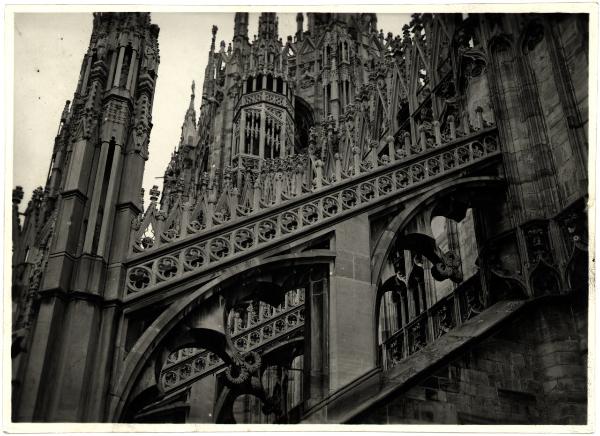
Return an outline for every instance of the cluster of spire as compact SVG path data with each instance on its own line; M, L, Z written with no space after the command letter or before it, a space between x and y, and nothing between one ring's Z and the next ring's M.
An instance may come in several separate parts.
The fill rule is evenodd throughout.
M204 78L199 115L195 109L195 85L192 81L192 90L189 103L181 129L181 137L165 173L165 194L177 186L192 193L199 179L193 168L207 167L207 157L214 145L214 133L211 126L218 113L218 108L225 92L236 92L236 88L226 81L225 75L242 78L237 83L237 93L252 91L241 87L241 82L251 75L255 87L260 88L266 85L256 82L262 80L259 75L272 75L274 81L283 79L284 83L297 80L295 74L289 78L285 53L290 48L293 39L290 35L286 44L279 38L279 18L275 12L264 12L259 15L257 33L251 41L248 36L249 12L235 13L232 43L226 48L224 40L216 49L217 26L213 26L208 60L204 74ZM349 28L354 27L362 33L371 33L376 30L376 14L331 14L307 13L308 28L304 28L305 15L299 12L296 16L296 25L295 42L301 42L310 36L314 40L337 23ZM209 166L215 165L220 168L226 163L213 162L209 157ZM226 73L224 66L228 65ZM275 84L274 90L279 89Z

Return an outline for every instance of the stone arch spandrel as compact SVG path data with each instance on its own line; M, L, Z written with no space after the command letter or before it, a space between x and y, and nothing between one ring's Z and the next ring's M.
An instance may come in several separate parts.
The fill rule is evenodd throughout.
M108 407L107 414L107 421L119 421L129 397L130 391L147 361L172 329L182 321L188 314L208 297L214 295L212 291L216 287L222 287L234 283L238 279L240 274L247 273L254 269L262 271L294 265L328 264L336 257L330 250L314 250L306 252L273 257L251 268L234 268L205 284L197 290L173 304L160 315L140 337L127 356L120 372L111 388L110 396L112 400Z

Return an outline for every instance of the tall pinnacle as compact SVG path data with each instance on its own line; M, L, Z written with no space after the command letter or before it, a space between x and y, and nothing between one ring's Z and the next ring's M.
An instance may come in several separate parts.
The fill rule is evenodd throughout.
M216 33L217 35L218 27L215 25L213 25L212 28L212 35L210 51L212 53L214 53L215 47Z
M302 39L303 27L304 18L303 13L297 13L296 18L297 28L296 33L296 37L299 42Z
M205 69L205 73L204 77L202 95L202 107L204 106L208 98L212 95L214 83L212 78L214 75L214 70L215 64L214 60L215 56L215 46L216 36L218 29L217 25L212 25L212 36L210 50L208 56L208 61Z
M190 110L194 110L195 98L195 82L193 79L191 87L191 93L190 102L188 111Z
M182 132L181 136L180 145L183 144L193 146L194 140L196 133L196 112L194 107L195 105L195 83L196 82L192 81L191 88L191 93L189 106L186 112L185 118L182 127Z
M260 39L278 39L278 19L275 13L261 13L259 20L259 26L258 33Z
M247 39L248 35L248 18L249 14L246 12L235 12L234 27L234 42L240 39Z

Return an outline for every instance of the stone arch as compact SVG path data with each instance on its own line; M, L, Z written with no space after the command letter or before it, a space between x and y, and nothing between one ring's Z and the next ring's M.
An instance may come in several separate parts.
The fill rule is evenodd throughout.
M505 49L511 50L513 46L513 40L511 35L507 34L499 34L492 37L489 41L487 45L487 51L492 54L494 51L503 50L507 50Z
M505 186L505 182L501 178L492 176L477 176L465 178L459 181L450 181L446 182L416 198L412 199L406 206L388 225L376 242L372 252L372 283L378 283L381 275L383 265L395 241L399 231L407 225L417 214L426 209L438 200L451 193L459 191L463 189L472 189L483 190L493 188L501 188Z
M474 199L469 191L451 194L443 198L432 207L429 216L432 233L436 241L436 245L442 252L446 251L445 260L452 262L452 258L458 263L453 274L455 283L458 283L476 273L477 257L475 253L479 252L481 242L477 235L476 226L478 199ZM444 268L440 277L449 271ZM437 269L432 269L432 273L438 273ZM434 279L438 281L442 280L434 275Z
M190 312L216 293L219 289L236 282L242 274L254 270L266 271L287 266L328 264L335 258L329 250L314 250L309 252L291 254L273 257L249 268L245 265L231 268L225 273L205 284L197 290L175 302L160 315L140 337L127 356L120 372L111 388L110 396L114 399L108 406L107 419L113 421L121 421L123 412L128 402L131 390L151 356L165 338Z
M562 285L560 276L559 276L558 272L544 261L540 261L539 263L531 273L529 279L534 298L537 297L549 294L557 294L561 292Z
M526 286L520 277L516 277L512 274L503 274L503 272L491 267L488 279L488 299L487 304L491 305L499 301L508 299L513 300L523 300L528 298Z
M472 191L505 188L505 181L500 178L491 176L477 176L462 179L458 181L454 180L448 181L426 192L407 203L405 208L391 221L376 242L372 250L371 277L371 283L377 285L381 280L384 265L402 229L407 225L420 213L429 208L439 200L452 193L468 189ZM376 345L378 340L379 306L381 299L378 291L373 294L372 307L376 312L374 317L375 323L373 327L374 339ZM378 362L380 358L378 354L377 358Z
M265 395L260 384L255 384L253 379L247 387L244 382L248 380L248 371L254 380L254 372L261 368L262 356L265 350L259 354L255 351L244 351L246 345L238 345L230 334L229 327L224 321L219 331L203 327L205 323L205 307L211 304L207 301L193 311L191 315L175 326L153 354L145 368L143 380L138 379L134 384L134 390L130 397L124 415L136 420L141 410L132 408L129 404L135 404L140 393L148 392L155 393L154 399L147 394L145 400L150 402L143 405L148 406L152 405L151 410L161 410L160 404L173 394L178 395L181 391L171 389L178 384L182 373L181 370L165 367L169 362L172 364L182 357L177 351L183 348L183 358L189 362L187 366L191 375L192 367L203 369L207 361L213 361L226 366L224 374L226 379L221 378L219 383L225 383L225 379L230 383L236 384L243 383L243 390L250 390L264 403L268 405L271 401L270 397ZM217 304L218 308L216 317L212 316L213 321L220 314L226 313L227 300L219 295ZM240 357L248 364L241 370ZM201 377L188 380L193 383L205 379ZM294 335L299 335L304 339L304 332L294 331ZM189 361L190 356L202 356L197 360ZM157 387L153 391L147 387ZM208 313L214 312L209 308ZM290 316L296 316L293 312ZM282 365L287 366L286 361ZM273 344L268 344L273 348Z
M539 18L534 18L527 22L517 41L517 46L523 51L527 50L531 50L534 45L537 45L545 36L544 34L546 29L544 24Z
M379 344L379 334L380 312L381 302L385 294L389 292L393 292L395 287L400 293L404 292L405 293L407 292L407 288L406 283L395 276L393 276L386 280L386 282L382 284L382 286L378 287L376 293L376 301L375 305L376 309L375 317L376 335L376 340L378 346ZM377 360L376 365L379 366L382 364L381 359L381 353L377 352ZM401 315L403 317L406 315L402 312Z

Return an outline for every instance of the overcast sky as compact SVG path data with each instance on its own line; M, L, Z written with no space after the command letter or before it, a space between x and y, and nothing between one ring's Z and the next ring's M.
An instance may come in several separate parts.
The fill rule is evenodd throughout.
M83 58L88 46L92 25L92 13L20 13L15 15L14 56L14 138L13 185L22 185L26 194L22 206L26 205L34 188L45 183L55 136L65 100L72 100ZM189 103L191 81L195 79L197 87L196 109L198 113L204 70L210 45L212 24L218 25L217 50L220 40L231 41L233 31L233 13L153 13L151 20L159 26L160 63L153 110L153 127L150 143L150 158L146 164L144 182L146 195L153 184L162 185L162 177L172 151L179 141L181 125ZM386 32L400 33L409 16L401 14L378 14L378 25ZM296 33L295 14L279 13L279 32L284 41L287 35ZM249 37L257 33L258 14L250 13Z

